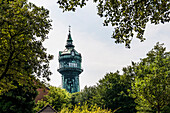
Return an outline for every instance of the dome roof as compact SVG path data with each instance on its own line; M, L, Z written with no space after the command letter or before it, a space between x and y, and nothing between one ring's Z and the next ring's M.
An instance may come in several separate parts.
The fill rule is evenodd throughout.
M72 53L73 51L76 55L80 55L80 53L79 53L74 49L67 49L67 48L63 51L59 51L61 52L60 55L63 55L67 54L67 55Z

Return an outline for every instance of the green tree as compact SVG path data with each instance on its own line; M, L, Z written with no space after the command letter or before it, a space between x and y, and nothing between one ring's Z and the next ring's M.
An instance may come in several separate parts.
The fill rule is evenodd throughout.
M63 108L60 113L113 113L117 111L115 109L113 112L110 110L106 109L102 109L102 108L95 105L93 106L92 104L89 108L89 105L85 104L82 106L76 106L72 109L74 110L71 110L67 108Z
M132 96L136 98L135 102L139 104L138 108L138 110L151 110L156 109L158 113L166 106L169 104L170 100L170 76L169 78L170 72L170 52L165 52L165 49L162 44L157 43L152 50L148 53L146 58L140 60L142 61L139 63L134 64L134 70L136 74L136 76L133 84L132 85ZM149 108L147 109L142 109L144 108Z
M161 113L169 113L170 111L170 104L169 104L163 108Z
M49 11L46 9L42 7L38 7L35 5L31 3L27 3L27 0L0 0L0 94L4 93L13 88L14 88L18 87L14 85L13 82L16 81L20 84L29 84L27 80L31 79L36 82L35 78L41 78L41 77L45 80L49 80L49 75L51 75L51 73L49 69L49 62L53 57L52 55L48 55L46 52L46 48L43 47L42 42L46 39L50 29L51 29L51 20L47 19L49 18Z
M137 34L136 38L140 39L140 41L144 41L145 40L144 35L143 37L146 25L149 21L153 24L158 24L168 22L170 21L169 12L170 14L170 4L169 0L93 0L93 2L98 4L97 7L98 10L97 15L104 18L104 22L103 25L108 27L109 23L114 29L112 37L113 38L115 39L115 43L125 43L126 47L130 48L130 44L134 36L135 31ZM62 11L75 11L77 7L81 7L81 8L86 5L87 0L59 0L56 2L60 5L58 6L64 10Z
M96 95L97 91L95 84L94 86L88 86L90 87L85 86L83 90L81 92L83 102L88 104L89 106L94 105L95 105L94 96Z
M72 107L76 105L81 105L79 104L83 105L81 104L85 101L83 101L82 92L74 92L76 93L72 93L71 96L71 106L72 104L71 108Z
M94 99L97 105L102 106L106 108L114 110L119 109L115 112L122 113L135 113L136 111L135 109L136 105L133 98L130 97L128 91L127 93L127 89L129 89L131 85L131 83L128 83L130 82L126 80L124 76L119 74L119 72L115 72L117 73L109 73L105 75L103 79L99 80L99 82L97 86L97 93Z
M59 111L64 107L68 107L70 105L71 95L64 89L62 89L58 87L59 88L51 86L48 88L50 89L47 95L43 96L47 99L43 100L39 100L36 104L35 110L38 111L42 108L48 104L49 104L53 107L54 107L55 110Z
M8 92L1 95L0 96L0 113L34 113L33 109L35 106L35 98L37 95L37 93L36 88L37 88L34 84L34 82L30 81L29 83L31 84L27 85L29 84L22 85L17 82L18 81L13 81L13 84L18 87L13 89L10 89Z

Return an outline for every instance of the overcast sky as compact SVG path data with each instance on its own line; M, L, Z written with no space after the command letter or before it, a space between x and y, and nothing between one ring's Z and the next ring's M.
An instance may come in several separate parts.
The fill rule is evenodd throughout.
M111 72L115 72L116 70L120 70L124 67L131 64L131 61L139 62L141 57L142 58L146 57L146 53L152 49L157 42L164 43L167 51L170 51L170 24L153 25L149 24L147 25L146 30L144 35L147 39L142 43L137 39L133 39L130 49L125 48L124 44L115 44L113 39L110 38L113 32L112 27L103 27L102 23L103 19L98 16L97 13L96 4L90 2L82 9L78 8L75 12L67 12L63 13L61 8L60 10L55 0L28 0L38 6L43 6L50 11L50 19L53 19L52 25L52 29L48 35L49 39L44 42L44 46L47 48L47 52L54 55L54 59L50 63L50 68L52 72L50 84L54 86L61 86L61 75L56 71L59 66L58 59L58 55L59 51L63 51L65 48L66 41L68 33L68 26L71 25L71 34L75 48L82 56L82 67L84 71L80 76L80 88L83 89L85 85L90 86L95 85L98 81L98 80L103 78L105 74Z

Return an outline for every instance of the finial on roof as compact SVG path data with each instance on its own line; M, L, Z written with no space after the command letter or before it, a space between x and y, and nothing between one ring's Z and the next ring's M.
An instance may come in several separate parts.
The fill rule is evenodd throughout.
M71 35L71 26L69 24L69 30L68 39L66 40L72 40Z
M70 29L71 31L71 26L69 24L69 33L71 32Z

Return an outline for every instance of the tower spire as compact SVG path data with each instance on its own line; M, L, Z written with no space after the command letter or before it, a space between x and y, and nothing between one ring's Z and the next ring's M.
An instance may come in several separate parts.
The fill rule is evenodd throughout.
M69 32L67 40L67 43L65 47L68 48L74 48L74 46L72 42L73 42L71 35L71 29L70 31L71 27L69 24Z
M69 24L69 35L71 32L71 26Z

